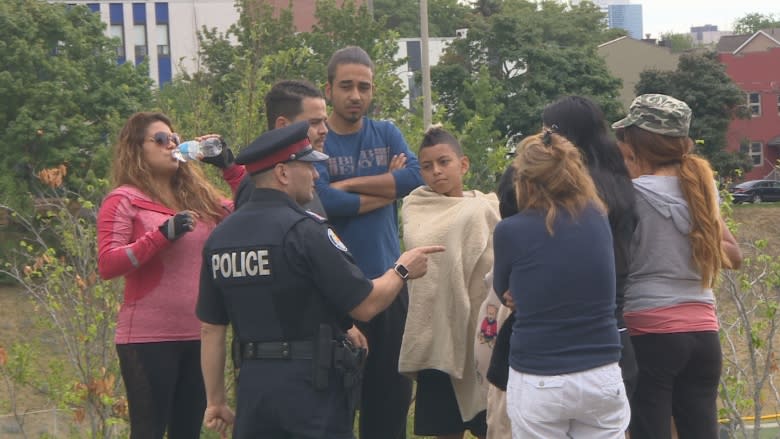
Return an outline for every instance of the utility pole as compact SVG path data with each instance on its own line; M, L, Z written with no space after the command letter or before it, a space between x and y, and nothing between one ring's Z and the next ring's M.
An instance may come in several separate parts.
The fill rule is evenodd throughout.
M423 123L425 131L431 126L432 120L432 107L429 49L428 14L427 0L420 0L421 57L423 105Z
M366 5L367 7L367 11L372 20L375 18L374 15L374 4L373 0L367 0Z

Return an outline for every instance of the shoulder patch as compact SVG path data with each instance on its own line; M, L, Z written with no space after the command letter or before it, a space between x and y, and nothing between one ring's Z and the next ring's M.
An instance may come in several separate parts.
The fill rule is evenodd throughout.
M319 222L322 223L326 222L327 220L326 218L310 210L306 210L305 212L310 216Z
M329 239L332 244L338 249L344 252L347 252L348 250L346 246L332 229L328 228L327 233Z

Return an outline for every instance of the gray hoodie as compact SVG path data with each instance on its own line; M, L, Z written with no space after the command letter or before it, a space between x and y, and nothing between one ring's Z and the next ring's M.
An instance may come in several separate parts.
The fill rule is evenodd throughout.
M691 220L689 210L681 190L678 177L670 176L652 176L646 175L633 180L636 196L636 207L638 223L634 233L629 254L629 273L626 285L625 301L625 312L633 312L669 306L689 302L716 303L712 290L701 286L701 276L692 261L692 252L689 235L691 228Z

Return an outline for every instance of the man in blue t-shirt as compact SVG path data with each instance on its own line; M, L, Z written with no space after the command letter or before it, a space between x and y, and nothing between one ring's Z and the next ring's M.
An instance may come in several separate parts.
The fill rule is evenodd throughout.
M403 197L423 183L416 157L409 149L400 131L391 122L372 120L364 116L371 104L373 92L373 62L363 49L352 46L337 50L329 61L326 95L333 108L327 120L329 130L325 143L325 152L331 157L328 161L316 165L319 176L316 188L331 224L349 249L357 264L366 276L373 278L391 270L400 253L396 200ZM360 437L364 439L396 439L405 437L406 418L411 396L411 381L398 373L398 359L408 303L406 287L389 308L360 328L368 339L369 351L363 381L360 422Z

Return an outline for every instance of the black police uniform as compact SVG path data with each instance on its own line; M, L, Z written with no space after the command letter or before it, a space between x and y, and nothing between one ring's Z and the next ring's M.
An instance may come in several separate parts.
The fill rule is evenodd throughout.
M373 285L352 261L347 249L321 218L305 211L285 193L272 189L254 189L249 202L222 222L205 243L197 315L203 322L219 325L232 324L234 332L241 342L243 359L239 380L234 438L352 438L352 411L342 372L329 359L323 370L323 356L336 355L322 349L322 333L327 334L328 347L337 339L353 324L347 313L368 297ZM278 146L263 141L262 135L254 153L251 145L247 149L257 157Z

